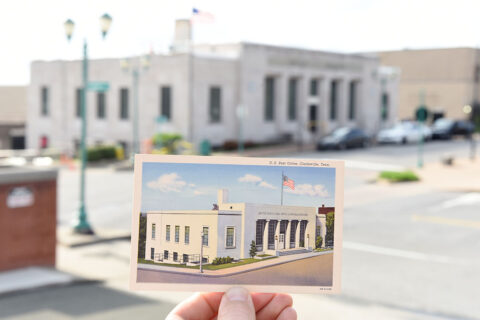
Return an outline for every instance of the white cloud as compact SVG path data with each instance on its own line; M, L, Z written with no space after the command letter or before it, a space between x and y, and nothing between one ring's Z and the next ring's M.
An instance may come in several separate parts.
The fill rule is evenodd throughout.
M180 176L176 173L172 172L172 173L165 174L161 176L156 180L148 182L147 184L148 188L157 189L163 192L180 192L187 184L187 182L183 181Z
M203 195L207 193L199 190L195 190L193 193L195 194L193 195Z
M243 182L258 183L262 181L262 178L251 174L245 174L244 176L239 178L238 180L239 182Z
M323 197L328 197L329 195L328 191L326 190L325 186L319 184L315 185L309 184L300 184L295 186L295 190L292 190L288 188L285 188L285 191L289 193L300 195L306 195L314 197L314 196Z
M258 185L261 187L272 189L277 189L276 187L264 181L263 181Z

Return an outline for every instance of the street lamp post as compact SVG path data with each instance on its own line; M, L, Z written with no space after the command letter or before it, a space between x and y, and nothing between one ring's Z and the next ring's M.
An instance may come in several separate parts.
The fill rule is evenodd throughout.
M81 160L80 181L80 203L78 217L74 224L74 232L82 234L92 234L94 233L88 221L87 214L85 196L85 173L87 157L86 146L87 122L87 108L86 93L88 89L88 50L87 39L84 37L82 68L82 86L80 100L81 117L82 121L81 132L81 147L80 156ZM104 14L100 19L102 35L104 39L111 24L112 19L108 14ZM65 31L68 41L70 41L74 30L74 22L69 18L64 24Z
M202 230L201 235L201 242L200 259L200 273L203 273L203 245L204 233Z
M135 154L140 153L139 130L139 97L138 93L139 89L139 78L142 73L140 69L147 70L150 65L150 56L144 56L135 63L131 64L128 60L121 60L121 67L123 71L127 72L131 71L132 75L133 107L133 141L132 145L133 149L131 156L132 160L133 160Z

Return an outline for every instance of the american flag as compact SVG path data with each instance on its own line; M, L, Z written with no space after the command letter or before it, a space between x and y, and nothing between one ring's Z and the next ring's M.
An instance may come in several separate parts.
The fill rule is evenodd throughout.
M192 23L196 22L205 23L210 23L214 22L214 15L208 12L203 11L199 10L196 8L192 8L192 16L191 21Z
M294 180L290 179L286 176L284 174L283 179L283 186L286 186L293 190L295 190L295 185Z

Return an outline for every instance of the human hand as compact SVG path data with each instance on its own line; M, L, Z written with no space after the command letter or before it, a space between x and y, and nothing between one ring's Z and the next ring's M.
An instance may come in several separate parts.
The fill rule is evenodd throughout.
M293 301L290 295L285 294L263 293L254 293L250 294L245 288L235 287L230 289L224 294L223 292L201 293L197 293L174 308L167 317L166 320L209 320L213 319L224 320L296 320L298 316L292 306Z

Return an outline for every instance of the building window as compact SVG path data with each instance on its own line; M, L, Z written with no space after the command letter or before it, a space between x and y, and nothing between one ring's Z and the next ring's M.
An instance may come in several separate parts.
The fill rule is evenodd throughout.
M268 224L268 249L271 250L275 249L275 233L277 222L276 220L270 220Z
M264 115L265 121L273 121L274 117L275 94L275 78L273 77L266 77L265 80L265 84L264 111Z
M170 241L170 225L166 225L166 241Z
M310 82L310 86L309 90L310 96L317 96L318 94L318 80L316 79L311 79Z
M183 261L184 263L188 263L189 262L189 258L187 254L183 254Z
M318 225L316 227L316 237L321 236L321 227L322 226Z
M105 119L106 115L106 97L105 92L98 92L97 95L97 118L100 119Z
M45 86L41 88L41 115L44 116L48 116L49 112L49 92L48 87L45 87Z
M256 223L256 243L257 251L263 251L263 238L265 226L266 221L264 220L257 220Z
M389 107L389 97L388 93L384 92L383 91L381 98L381 119L384 121L388 119Z
M221 121L221 88L219 87L210 87L209 98L209 106L210 122L212 123L216 123Z
M75 107L75 114L77 118L81 118L82 116L81 103L82 105L82 90L81 88L77 88L75 91L75 102L76 100Z
M153 248L151 248L151 260L154 260L155 249Z
M169 86L162 86L160 90L161 97L160 102L161 100L160 111L160 115L166 117L169 121L171 118L171 87Z
M168 260L169 256L169 251L168 250L164 250L164 260Z
M297 79L293 78L290 78L288 84L288 119L290 120L294 120L296 119L297 99L297 83L298 83Z
M208 246L208 234L209 228L207 227L203 227L203 236L202 243L204 246Z
M121 88L120 91L120 119L124 120L129 118L129 92L127 88Z
M338 85L338 81L334 80L332 80L330 86L330 120L336 120L337 102L337 95Z
M357 82L353 81L352 80L349 84L349 118L350 120L354 120L355 116L356 104L356 96Z
M152 239L155 239L156 233L156 225L154 222L152 225L152 233L151 233L152 235Z
M290 236L290 248L295 248L296 242L296 229L298 225L298 221L297 220L293 220L291 221Z
M178 253L177 252L173 252L173 261L178 261Z
M233 227L227 227L226 230L226 242L225 244L226 248L233 248L235 247L234 243L235 244L234 238L235 234L235 228Z
M179 243L179 236L180 230L180 226L175 226L175 242L178 243Z
M189 244L190 228L189 226L185 226L185 231L184 240L185 244Z

